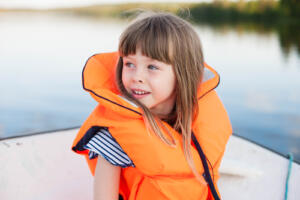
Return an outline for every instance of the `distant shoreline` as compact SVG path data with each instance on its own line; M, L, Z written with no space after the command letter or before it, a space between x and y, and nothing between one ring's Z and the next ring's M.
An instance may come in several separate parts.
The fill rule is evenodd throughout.
M289 0L283 0L275 1L269 0L271 1L253 1L247 2L241 1L237 2L221 1L217 1L210 3L136 3L106 4L68 8L42 9L0 9L0 12L54 12L71 13L77 15L92 17L110 17L125 18L133 14L140 9L170 12L195 22L201 22L214 24L227 23L250 22L272 24L289 23L300 24L300 2L298 3L288 4Z
M38 9L1 9L0 7L0 12L70 12L76 14L84 15L88 15L96 17L99 16L122 17L122 13L132 10L142 9L171 12L176 14L177 11L181 9L189 9L191 5L196 3L140 3L121 3L117 4L97 4L89 6L73 7L67 8L60 8Z

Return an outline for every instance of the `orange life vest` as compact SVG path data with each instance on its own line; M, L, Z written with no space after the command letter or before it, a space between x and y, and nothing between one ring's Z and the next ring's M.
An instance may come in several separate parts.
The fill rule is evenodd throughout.
M120 187L119 191L125 200L130 200L141 199L145 200L150 199L161 200L165 199L180 200L184 199L193 200L211 199L210 191L208 186L198 182L194 176L184 156L181 135L168 125L167 123L163 122L168 128L176 141L176 147L170 147L154 134L147 132L141 113L141 109L122 97L120 95L115 83L115 71L119 56L117 52L96 54L89 58L83 70L82 76L83 88L90 93L93 98L99 103L81 127L73 143L72 148L75 152L84 155L86 159L92 174L94 175L97 159L88 160L88 150L84 149L83 145L87 143L94 134L93 127L108 127L109 131L133 162L135 167L122 168L121 172ZM213 169L211 173L214 178L214 184L218 179L219 175L218 170L225 148L227 142L232 132L231 124L225 109L214 89L219 85L219 76L212 68L205 64L204 77L198 92L199 101L199 110L198 115L192 125L192 129L205 154ZM197 151L193 145L191 151L196 167L200 174L203 174L204 170Z

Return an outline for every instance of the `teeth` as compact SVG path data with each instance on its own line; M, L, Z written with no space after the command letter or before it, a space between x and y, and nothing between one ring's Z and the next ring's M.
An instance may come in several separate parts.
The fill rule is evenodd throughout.
M146 92L142 91L133 91L134 93L139 95L146 94Z

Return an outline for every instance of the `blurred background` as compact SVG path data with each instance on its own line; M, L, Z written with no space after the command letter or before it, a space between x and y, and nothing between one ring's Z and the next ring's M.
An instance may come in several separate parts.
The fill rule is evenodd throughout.
M81 72L87 59L93 54L117 50L119 36L129 22L133 10L139 8L172 12L190 21L198 33L202 43L206 62L217 70L221 77L221 82L217 90L229 114L235 134L248 139L284 155L290 152L294 154L296 161L300 162L300 0L216 1L153 1L88 0L84 1L72 0L53 1L49 0L0 0L0 139L20 136L80 126L97 104L81 87Z

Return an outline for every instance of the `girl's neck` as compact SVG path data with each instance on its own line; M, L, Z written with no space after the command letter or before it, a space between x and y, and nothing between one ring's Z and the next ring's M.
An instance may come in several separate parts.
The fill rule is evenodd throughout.
M167 115L157 115L157 117L161 119L163 121L167 123L171 126L173 127L174 126L176 121L176 117L175 106L174 106L170 113Z

